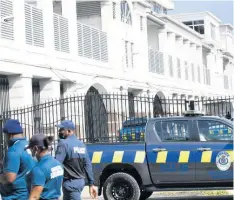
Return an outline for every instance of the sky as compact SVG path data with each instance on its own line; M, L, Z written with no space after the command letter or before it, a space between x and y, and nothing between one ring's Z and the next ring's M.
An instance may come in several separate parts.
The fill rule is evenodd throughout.
M175 5L175 9L174 10L169 12L169 14L173 14L193 12L210 11L220 19L221 19L223 23L229 23L233 25L234 23L234 0L174 0Z

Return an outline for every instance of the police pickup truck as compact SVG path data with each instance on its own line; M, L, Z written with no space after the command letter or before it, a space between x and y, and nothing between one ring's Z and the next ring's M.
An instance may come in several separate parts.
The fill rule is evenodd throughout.
M188 114L182 117L166 117L149 119L146 126L145 137L145 141L135 142L124 142L118 141L108 144L87 144L89 154L92 161L95 180L95 184L99 189L99 196L102 192L105 200L143 200L149 198L154 191L188 190L221 189L229 189L233 187L233 125L231 121L217 117Z

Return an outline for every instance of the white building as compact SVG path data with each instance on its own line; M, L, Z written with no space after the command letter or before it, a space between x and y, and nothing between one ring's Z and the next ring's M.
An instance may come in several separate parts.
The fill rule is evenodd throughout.
M0 41L0 83L0 113L6 103L6 99L10 99L9 106L13 108L37 103L67 95L84 94L92 87L96 88L100 93L117 92L140 94L147 94L164 96L194 98L205 96L221 96L234 94L234 76L233 57L234 53L233 36L233 26L226 24L222 24L220 20L209 12L185 14L173 16L167 15L167 10L174 7L172 0L132 1L107 0L97 1L65 0L58 1L48 0L27 1L23 0L0 0L0 14L1 18Z

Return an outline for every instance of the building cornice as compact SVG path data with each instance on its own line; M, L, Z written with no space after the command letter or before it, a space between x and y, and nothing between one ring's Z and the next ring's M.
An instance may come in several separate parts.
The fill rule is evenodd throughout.
M222 24L219 26L227 26L231 28L232 29L234 29L233 25L232 25L228 23L226 24Z
M147 8L151 8L152 7L148 2L140 0L141 1L137 0L139 1L133 1L133 3L137 3L142 5L143 6Z
M148 18L154 22L162 26L165 26L166 22L160 19L156 16L152 13L154 12L148 12L147 14L147 18Z
M218 22L221 23L222 21L217 17L215 15L208 11L204 11L206 12L199 12L189 13L175 14L170 16L184 16L188 15L186 16L193 15L200 15L198 14L203 15L208 15L214 19Z
M192 29L185 25L181 22L176 20L169 16L164 14L162 14L159 16L161 19L165 19L173 23L183 29L187 31L200 39L203 39L203 36L198 33Z

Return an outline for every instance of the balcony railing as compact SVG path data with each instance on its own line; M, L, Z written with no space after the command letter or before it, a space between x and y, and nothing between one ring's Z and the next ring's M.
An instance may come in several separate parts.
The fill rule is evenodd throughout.
M14 21L12 20L6 21L2 20L4 17L13 16L13 6L12 1L6 0L0 0L0 16L1 20L0 31L0 37L6 39L10 40L14 40Z
M40 47L44 47L44 36L43 17L43 12L42 10L32 6L25 4L25 28L26 44L35 46Z
M77 24L78 40L78 55L81 56L105 62L109 61L108 60L107 41L107 34L104 32L97 29L93 28L89 26L78 22Z
M77 35L76 39L78 40L77 55L91 59L103 62L108 62L108 50L107 33L104 32L81 23L77 22L77 31ZM27 45L35 46L36 47L45 48L45 37L46 37L44 28L45 28L43 16L43 10L31 5L24 3L24 23L22 20L22 24L25 23L25 41ZM70 53L70 42L75 38L69 38L69 28L70 24L68 19L63 16L54 13L53 16L54 40L54 50L66 53ZM8 21L0 20L0 38L10 40L14 40L14 20L6 20ZM14 16L13 9L13 5L12 1L8 0L0 0L0 18L2 19L5 17Z
M156 50L154 50L151 48L147 49L149 50L149 70L150 72L159 74L163 75L164 73L164 68L163 53L160 52Z

